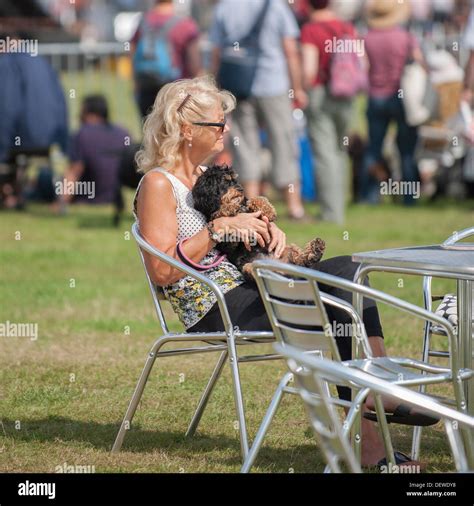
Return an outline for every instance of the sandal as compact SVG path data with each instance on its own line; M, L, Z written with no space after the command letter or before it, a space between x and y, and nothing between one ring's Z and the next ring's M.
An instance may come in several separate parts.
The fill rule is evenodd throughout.
M405 404L400 404L393 413L386 413L387 423L391 423L415 426L429 426L437 423L441 420L435 417L419 413L411 414L411 408ZM378 420L376 412L369 411L362 414L366 419L377 422Z
M418 472L423 471L426 467L426 465L421 463L417 461L412 460L410 457L403 453L398 451L394 451L395 462L397 466L418 468ZM386 471L381 468L385 467L389 467L388 463L386 458L382 458L377 464L376 467L381 471Z

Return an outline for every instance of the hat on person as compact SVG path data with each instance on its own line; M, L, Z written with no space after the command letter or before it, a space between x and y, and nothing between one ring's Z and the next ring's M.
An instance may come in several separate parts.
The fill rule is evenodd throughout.
M368 23L369 27L374 28L388 28L404 23L409 20L411 10L409 2L411 0L370 0L367 7Z

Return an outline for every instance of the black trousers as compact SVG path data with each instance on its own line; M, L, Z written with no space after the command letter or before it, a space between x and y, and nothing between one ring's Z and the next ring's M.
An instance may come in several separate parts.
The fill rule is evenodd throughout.
M254 331L267 331L272 329L256 285L246 282L225 294L225 298L233 325L241 330ZM336 341L342 360L349 360L352 356L352 338L350 334L350 325L345 325L353 323L350 316L340 309L325 305L328 316L337 332L334 332ZM344 278L352 282L359 264L352 261L351 256L338 256L319 262L318 271ZM363 319L366 330L368 336L379 336L383 338L383 333L377 306L373 300L364 298ZM217 302L206 315L194 326L188 329L189 332L215 332L224 330L224 325L218 307ZM320 284L320 289L324 292L352 303L352 293L338 288ZM339 388L339 394L341 398L350 399L350 390L346 388Z

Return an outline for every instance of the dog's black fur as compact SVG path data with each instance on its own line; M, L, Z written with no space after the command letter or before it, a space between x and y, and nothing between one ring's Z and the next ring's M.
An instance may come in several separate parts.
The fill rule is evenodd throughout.
M243 194L243 187L238 181L238 177L231 167L224 165L212 165L199 177L194 186L192 192L194 203L194 208L203 214L208 222L212 220L221 207L221 200L230 188L234 188ZM267 248L262 248L257 242L252 248L250 252L245 248L244 242L222 242L217 244L216 248L227 256L227 259L242 271L244 265L262 255L268 253ZM252 212L247 208L248 199L244 198L241 206L238 212L243 213Z

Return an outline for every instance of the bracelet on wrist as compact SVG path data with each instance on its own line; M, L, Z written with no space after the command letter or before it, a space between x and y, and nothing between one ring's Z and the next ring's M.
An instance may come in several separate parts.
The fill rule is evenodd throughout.
M207 222L206 226L211 240L218 244L218 243L223 242L223 238L222 235L217 232L214 228L214 222L212 221L208 223Z

